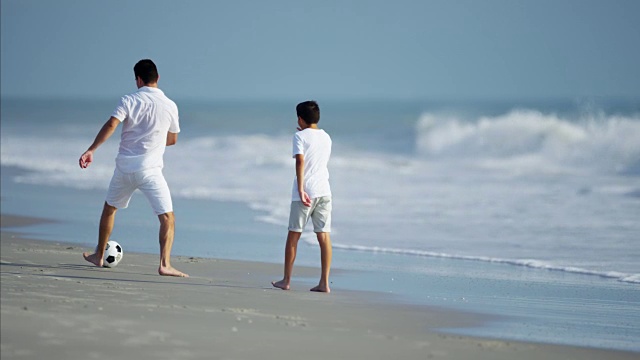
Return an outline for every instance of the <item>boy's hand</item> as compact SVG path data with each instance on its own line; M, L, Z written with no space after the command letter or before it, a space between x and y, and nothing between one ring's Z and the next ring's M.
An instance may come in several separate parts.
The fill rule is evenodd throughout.
M310 198L306 192L302 191L301 193L300 191L300 198L304 206L310 207L311 203L311 199Z

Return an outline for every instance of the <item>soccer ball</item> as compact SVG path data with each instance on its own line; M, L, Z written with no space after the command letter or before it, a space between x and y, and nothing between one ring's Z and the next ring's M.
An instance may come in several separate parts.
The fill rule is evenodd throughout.
M106 245L103 260L103 266L111 268L117 266L122 259L123 255L123 250L121 246L117 241L109 240Z

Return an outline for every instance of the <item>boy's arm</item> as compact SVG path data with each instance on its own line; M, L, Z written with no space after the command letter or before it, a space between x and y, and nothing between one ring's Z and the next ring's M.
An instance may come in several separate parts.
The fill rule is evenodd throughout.
M298 192L301 200L304 205L308 207L311 205L311 201L308 195L304 190L304 154L295 154L296 164L296 173Z
M177 142L178 137L178 133L167 132L166 146L171 146L176 144Z

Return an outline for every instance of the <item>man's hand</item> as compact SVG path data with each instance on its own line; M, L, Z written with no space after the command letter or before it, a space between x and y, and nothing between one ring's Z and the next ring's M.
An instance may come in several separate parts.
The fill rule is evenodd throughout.
M79 160L79 166L84 169L85 168L87 168L93 161L93 151L88 150L84 153L83 153Z
M120 120L112 116L103 126L97 135L92 145L82 155L79 160L79 164L81 168L87 168L93 161L93 154L95 150L108 139L113 134L120 123Z

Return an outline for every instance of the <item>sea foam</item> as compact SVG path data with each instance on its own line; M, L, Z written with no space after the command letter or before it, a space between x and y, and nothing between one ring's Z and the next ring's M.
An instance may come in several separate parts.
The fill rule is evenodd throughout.
M532 259L513 259L497 258L482 256L470 256L419 250L391 248L372 246L347 245L333 242L333 248L349 251L355 251L375 253L381 253L412 256L449 259L484 262L510 265L538 269L563 272L586 275L591 275L618 280L623 282L640 284L640 274L632 274L613 271L596 271L570 266L560 266L544 261ZM308 236L302 239L309 245L317 244L315 240Z
M414 256L426 256L488 262L593 275L637 284L639 277L633 260L638 246L629 238L637 228L637 194L640 189L635 178L640 172L640 116L604 116L576 120L532 110L515 110L500 116L463 119L425 112L416 122L413 137L405 140L415 143L415 153L407 154L375 151L376 143L368 149L335 141L330 167L332 189L334 194L334 228L337 248L349 251L373 251ZM203 132L181 137L178 144L166 149L164 171L174 196L184 198L243 202L260 213L254 220L270 224L286 224L294 174L294 163L291 156L291 134L273 135L249 133L230 135ZM83 189L106 189L113 171L118 139L112 138L99 149L90 168L80 170L77 159L92 140L73 132L63 137L2 131L2 166L16 166L29 171L14 178L16 182ZM554 247L578 239L582 248L574 256L571 242L556 255ZM600 251L603 240L610 241L615 238L619 243L610 254ZM592 270L583 260L586 256L594 265Z
M514 110L506 114L494 117L481 117L475 121L463 120L455 117L426 113L421 116L416 126L416 148L418 153L425 157L438 159L445 158L468 158L481 159L495 165L503 161L507 166L513 165L512 160L536 162L541 166L565 165L586 167L602 171L640 175L640 117L610 116L572 120L533 110Z

